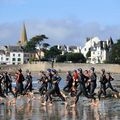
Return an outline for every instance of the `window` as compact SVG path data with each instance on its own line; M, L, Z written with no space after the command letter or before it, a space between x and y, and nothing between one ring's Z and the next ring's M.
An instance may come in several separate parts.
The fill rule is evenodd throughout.
M16 61L16 59L14 58L12 58L12 61Z
M15 65L15 63L12 64Z
M21 61L21 58L18 58L18 61Z
M15 56L15 54L12 55Z
M10 60L8 59L10 58L6 58L6 61Z
M26 57L26 54L24 54L24 57Z
M3 57L1 57L1 61L3 61Z
M17 55L20 57L20 54Z
M86 48L83 49L86 51Z

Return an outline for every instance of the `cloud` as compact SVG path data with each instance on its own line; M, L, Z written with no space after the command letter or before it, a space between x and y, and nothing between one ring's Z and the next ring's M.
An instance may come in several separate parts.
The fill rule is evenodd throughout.
M115 40L119 38L120 38L120 25L107 26L103 26L99 24L94 22L92 23L82 23L81 21L73 19L66 19L54 20L50 19L52 20L45 20L47 21L39 20L32 20L26 21L26 27L28 35L28 38L30 38L33 36L40 34L44 34L49 37L49 40L46 41L50 43L51 44L61 44L74 45L83 46L85 42L86 37L92 37L97 36L101 38L101 40L105 40L109 38L111 35ZM2 40L4 44L5 44L9 43L6 41L8 41L15 44L19 39L22 25L21 23L17 24L19 23L13 24L9 23L7 24L1 24L0 27L0 40Z
M70 45L75 44L83 46L85 42L86 37L92 37L96 36L100 37L101 40L105 40L109 38L111 36L114 38L112 39L116 39L120 38L120 25L116 26L115 25L111 26L103 26L98 23L92 22L94 23L83 23L78 20L72 19L62 19L60 20L56 20L38 21L36 22L32 21L28 21L27 24L28 28L30 31L30 35L32 38L32 35L38 34L42 33L47 35L49 37L50 43L55 44L72 44Z

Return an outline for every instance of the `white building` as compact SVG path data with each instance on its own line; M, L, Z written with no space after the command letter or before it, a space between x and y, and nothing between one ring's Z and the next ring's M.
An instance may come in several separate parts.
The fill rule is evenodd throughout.
M0 64L7 64L8 63L9 65L9 57L5 52L4 50L0 50Z
M71 46L61 45L57 45L57 48L62 51L62 55L65 53L80 53L81 51L81 47L77 46Z
M94 63L92 64L99 63L104 63L105 60L106 62L108 55L107 57L108 54L108 50L107 52L106 46L106 44L107 46L106 41L99 41L101 42L97 42L99 43L97 44L91 48L91 58L90 56L91 60L90 58L90 63Z
M28 63L30 58L32 57L31 54L32 53L24 53L21 47L19 46L4 46L3 48L5 49L1 49L0 52L0 64L8 64L6 65L13 64L17 64L15 65L20 64Z
M87 38L86 41L85 46L81 49L81 53L86 57L86 55L90 49L92 47L100 41L101 40L97 37L93 37L95 38Z
M108 61L109 56L109 52L111 48L113 43L112 38L109 39L105 41L101 41L98 37L94 37L96 38L88 39L85 45L82 49L81 51L84 56L87 57L86 55L88 52L89 50L91 54L87 59L88 64L89 63L94 63L92 64L99 63L104 63L107 59Z

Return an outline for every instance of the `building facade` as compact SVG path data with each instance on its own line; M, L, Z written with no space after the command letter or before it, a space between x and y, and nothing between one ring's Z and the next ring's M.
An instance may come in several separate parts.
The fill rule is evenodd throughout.
M57 45L57 48L62 51L62 55L64 55L66 53L80 53L81 51L81 47L77 46L71 46L61 45Z
M93 37L95 38L87 38L86 41L85 46L81 49L81 53L86 57L86 55L88 52L88 50L89 52L91 47L92 47L99 42L100 42L100 39L97 37Z
M105 41L101 41L98 37L94 37L94 38L87 39L87 40L84 47L83 47L81 51L83 55L87 58L87 63L91 63L94 64L99 63L103 63L109 59L109 56L110 50L113 44L112 38L109 38L109 39ZM91 53L89 55L91 56L87 56L88 51L89 52Z
M32 54L31 53L27 53L23 51L23 49L19 46L4 46L3 48L5 49L1 49L0 52L0 64L7 64L8 65L13 64L17 65L18 64L23 64L28 63L30 59L32 56Z

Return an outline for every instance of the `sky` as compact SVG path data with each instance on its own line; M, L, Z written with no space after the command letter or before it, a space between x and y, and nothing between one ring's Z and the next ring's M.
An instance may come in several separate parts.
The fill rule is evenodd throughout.
M75 45L79 46L83 46L85 43L86 37L93 37L98 36L101 40L105 40L109 38L111 36L113 39L115 41L120 38L120 0L0 0L0 44L4 45L9 44L9 45L16 44L18 40L19 41L23 23L25 23L26 26L28 39L29 39L36 35L44 34L49 38L46 42L50 43L51 45L58 44Z

